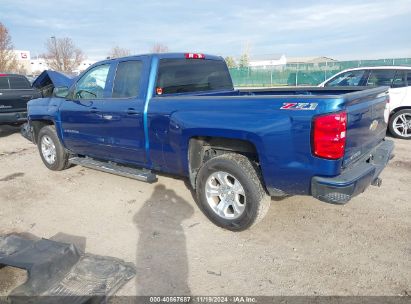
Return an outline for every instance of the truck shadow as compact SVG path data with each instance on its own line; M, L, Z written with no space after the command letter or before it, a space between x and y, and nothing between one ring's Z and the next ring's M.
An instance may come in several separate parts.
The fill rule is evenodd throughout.
M20 127L19 125L15 126L7 125L0 125L0 138L5 137L6 137L15 133L18 133L20 131Z
M193 207L171 189L167 189L164 185L157 185L152 195L144 204L135 216L133 220L139 231L139 238L137 248L137 258L136 263L137 269L136 284L138 295L190 295L190 290L188 283L188 261L186 245L186 238L181 224L184 220L189 218L193 215L194 211Z

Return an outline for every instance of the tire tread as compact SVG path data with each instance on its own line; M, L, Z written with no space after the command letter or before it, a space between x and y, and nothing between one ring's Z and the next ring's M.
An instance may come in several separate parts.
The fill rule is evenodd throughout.
M41 157L44 163L50 170L57 171L61 171L66 169L70 166L69 159L69 153L66 152L58 137L56 130L54 125L49 125L40 129L37 142L38 142L38 147L40 154ZM41 137L43 134L47 134L51 136L56 148L57 159L56 160L57 164L51 166L48 164L46 162L43 158L41 152Z
M243 227L236 228L224 226L226 225L214 222L219 226L234 231L242 231L259 223L264 218L268 211L271 203L271 197L267 193L263 185L263 180L259 166L244 155L236 153L226 153L215 157L206 162L201 168L197 177L202 175L202 169L207 167L212 161L214 163L220 161L228 161L233 164L237 165L244 175L244 178L251 182L258 198L253 204L256 204L255 215L251 217L251 222L248 223ZM196 182L197 198L201 202L201 195L199 190L201 186L199 177Z

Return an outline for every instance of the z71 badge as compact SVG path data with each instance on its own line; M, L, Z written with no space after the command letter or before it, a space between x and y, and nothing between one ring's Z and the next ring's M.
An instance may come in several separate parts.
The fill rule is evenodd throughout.
M317 107L318 103L283 103L283 106L279 109L290 110L315 110Z

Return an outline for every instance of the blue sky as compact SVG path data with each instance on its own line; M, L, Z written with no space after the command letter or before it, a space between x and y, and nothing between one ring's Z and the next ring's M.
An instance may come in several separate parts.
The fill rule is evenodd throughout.
M51 36L72 38L90 59L95 60L103 59L115 45L129 49L136 54L148 52L154 43L161 43L167 45L171 51L191 51L238 57L247 45L252 58L273 54L284 54L288 56L312 56L321 55L339 59L356 59L406 57L411 57L411 0L382 1L378 0L314 1L278 1L274 0L246 1L199 0L163 1L152 0L140 1L124 0L112 1L82 0L61 1L51 0L32 1L14 0L0 0L0 21L8 27L16 49L29 50L34 56L43 52L45 41Z

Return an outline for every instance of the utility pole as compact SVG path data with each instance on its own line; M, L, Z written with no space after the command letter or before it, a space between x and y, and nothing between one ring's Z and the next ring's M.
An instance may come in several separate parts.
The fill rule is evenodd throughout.
M56 38L55 36L51 36L50 39L52 40L54 45L55 55L56 59L55 57L58 66L60 65L59 54L57 47L57 43Z
M57 52L57 46L56 37L55 36L51 36L50 39L53 41L56 52Z

